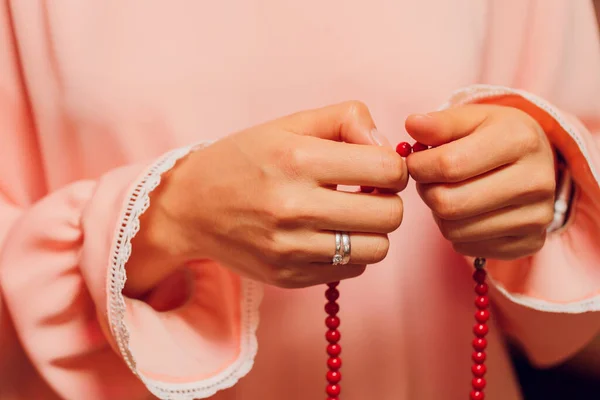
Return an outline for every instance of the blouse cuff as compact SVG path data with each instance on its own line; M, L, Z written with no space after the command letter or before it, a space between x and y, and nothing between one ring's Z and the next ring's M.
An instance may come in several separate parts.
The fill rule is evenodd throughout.
M193 288L191 296L183 306L166 312L156 311L145 302L127 297L122 294L127 275L127 262L132 251L132 240L140 228L140 217L150 205L150 193L160 185L161 176L175 166L176 162L199 146L190 146L169 152L148 168L134 183L121 210L119 226L113 239L108 280L107 311L110 328L116 347L129 367L154 395L162 399L185 400L208 398L220 390L230 388L252 368L257 349L256 331L258 324L258 309L262 296L262 288L258 283L238 276L214 262L197 262L186 265Z
M557 197L555 204L555 220L552 225L544 248L534 256L512 261L488 260L489 279L507 299L524 307L541 311L574 314L600 310L600 248L596 239L600 234L600 206L597 200L600 196L600 153L592 135L578 119L562 112L546 101L526 91L491 85L476 85L457 91L441 109L476 103L490 103L518 108L526 112L536 119L553 145L564 158L567 167L559 177Z

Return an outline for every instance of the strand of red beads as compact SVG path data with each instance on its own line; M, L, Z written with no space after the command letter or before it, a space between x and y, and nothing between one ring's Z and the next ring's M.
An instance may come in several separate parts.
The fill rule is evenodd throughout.
M476 322L473 329L475 336L473 343L473 347L474 351L472 357L474 363L472 367L473 378L472 381L472 389L470 396L470 400L484 400L485 396L484 391L486 384L484 377L487 369L485 364L487 343L486 336L489 330L487 323L490 317L489 305L488 288L486 281L487 273L485 269L486 258L476 258L474 261L475 270L473 274L473 278L475 282L475 292L476 296L475 303L476 308L475 317Z
M419 142L413 143L415 144L411 146L409 143L405 142L400 142L396 147L396 152L401 156L405 158L409 156L412 152L419 152L425 150L426 150L430 147L426 145Z
M339 400L341 391L340 381L341 379L341 374L340 370L342 363L340 356L341 352L341 347L339 343L341 336L339 329L340 321L338 314L340 308L337 302L340 294L338 288L339 282L333 282L328 284L328 288L325 293L326 300L325 309L327 316L325 322L327 328L326 337L328 342L327 351L329 357L327 361L328 370L326 375L327 383L326 392L328 396L328 400Z
M487 369L485 364L487 343L486 337L489 330L487 323L490 317L489 305L488 288L486 281L487 273L485 269L486 258L476 258L474 261L475 270L473 274L473 278L475 282L475 292L476 296L475 303L476 308L475 317L476 322L473 328L473 332L475 336L473 340L473 350L472 359L474 363L472 367L472 390L470 393L470 400L484 400L485 396L484 391L486 384L485 376ZM425 150L429 148L428 146L418 142L411 146L408 142L400 142L396 148L396 152L403 157L407 157L413 152L417 152Z

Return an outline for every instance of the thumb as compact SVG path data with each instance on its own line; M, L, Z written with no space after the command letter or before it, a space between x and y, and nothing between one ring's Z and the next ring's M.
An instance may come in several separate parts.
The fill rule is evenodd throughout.
M287 129L297 134L316 137L324 139L355 144L386 146L392 147L389 140L378 131L368 108L363 102L351 101L312 110L299 112L284 118L284 124Z
M429 146L439 146L462 138L469 135L485 122L489 114L490 108L485 105L468 105L425 114L414 114L409 116L405 122L405 127L409 135L418 142L422 143Z

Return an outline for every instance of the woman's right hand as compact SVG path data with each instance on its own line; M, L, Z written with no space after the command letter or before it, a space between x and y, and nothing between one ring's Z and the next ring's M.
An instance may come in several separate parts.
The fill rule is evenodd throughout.
M126 292L135 296L147 291L187 261L195 259L212 259L244 276L280 287L297 288L350 278L361 274L367 265L382 261L390 248L387 234L400 227L403 213L402 201L396 193L404 189L407 183L407 170L404 162L377 132L367 107L356 101L295 114L237 133L192 153L175 167L152 196L150 209L142 216L142 229L135 239L138 255L133 263L129 262ZM333 266L332 261L335 249L334 231L350 231L352 247L350 264ZM374 187L385 189L371 194L336 190L337 185Z

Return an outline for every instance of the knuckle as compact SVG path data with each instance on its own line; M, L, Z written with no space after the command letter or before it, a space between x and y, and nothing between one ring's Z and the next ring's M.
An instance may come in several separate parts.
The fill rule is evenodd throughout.
M459 239L456 230L451 226L450 222L442 219L441 218L438 222L438 226L441 233L443 237L449 241L456 241Z
M269 260L277 265L284 265L291 261L294 255L298 251L292 245L279 234L275 234L270 236L266 243L263 247L263 254L266 255Z
M398 196L394 195L393 200L390 207L389 214L387 221L389 225L390 232L397 230L401 226L403 219L403 211L404 211L402 199Z
M308 166L310 166L313 161L311 153L303 146L290 143L281 151L281 155L278 157L280 161L280 165L285 175L293 179L297 179L303 176Z
M544 247L546 239L546 234L544 233L540 235L533 236L530 241L530 254L533 254L538 252Z
M546 230L549 225L553 222L554 218L554 207L550 205L546 205L539 208L539 214L537 220L538 226L542 232Z
M274 206L275 208L275 214L277 218L277 222L281 225L287 225L288 222L293 221L296 217L298 213L298 204L295 198L291 196L279 200Z
M554 208L549 204L540 204L529 208L519 227L519 231L523 233L536 234L543 234L554 219Z
M297 196L289 195L287 196L282 194L271 199L268 213L273 221L276 228L288 228L303 223L308 223L312 218L304 203Z
M406 167L405 161L392 149L385 147L387 148L382 148L380 159L380 168L384 176L387 181L396 184L400 184L407 178Z
M359 118L370 114L369 109L365 103L356 100L352 100L345 103L346 111L346 115L350 118Z
M408 157L405 161L406 168L407 170L407 174L417 182L421 181L422 175L421 177L420 171L419 164L416 162L414 157Z
M526 188L526 194L536 199L547 199L555 197L556 182L553 174L545 171L541 171L535 174L529 182Z
M518 138L519 146L525 154L537 152L540 148L542 142L537 122L532 118L525 114L526 118L518 117L520 118L514 117L513 127L514 131Z
M537 246L537 247L536 251L540 251L544 246L546 242L547 236L546 232L543 233L543 234L538 237Z
M525 153L529 154L530 153L534 153L538 151L540 147L541 143L539 136L536 132L532 131L529 129L522 129L523 132L521 142L521 146Z
M459 212L457 207L451 197L449 189L441 185L438 185L431 188L429 192L429 198L430 206L433 212L441 218L451 220L457 217Z
M279 205L277 201L277 197L270 196L266 193L265 199L262 204L262 208L259 212L259 214L262 214L266 226L270 228L274 228L278 226L282 217L281 212Z
M550 171L546 174L544 174L544 178L540 179L540 190L546 197L550 198L554 198L556 191L556 180L555 176L554 171L550 172Z
M455 152L446 152L439 158L439 163L440 173L443 179L448 182L454 182L462 180L461 172L461 168L464 163L463 157L461 153Z
M389 240L387 236L381 237L374 241L373 248L372 256L373 260L373 264L379 262L385 259L389 251L390 244Z
M269 274L267 282L272 285L277 287L290 289L302 287L302 281L299 277L299 273L295 268L287 267L283 267L276 265L271 265L269 269Z

